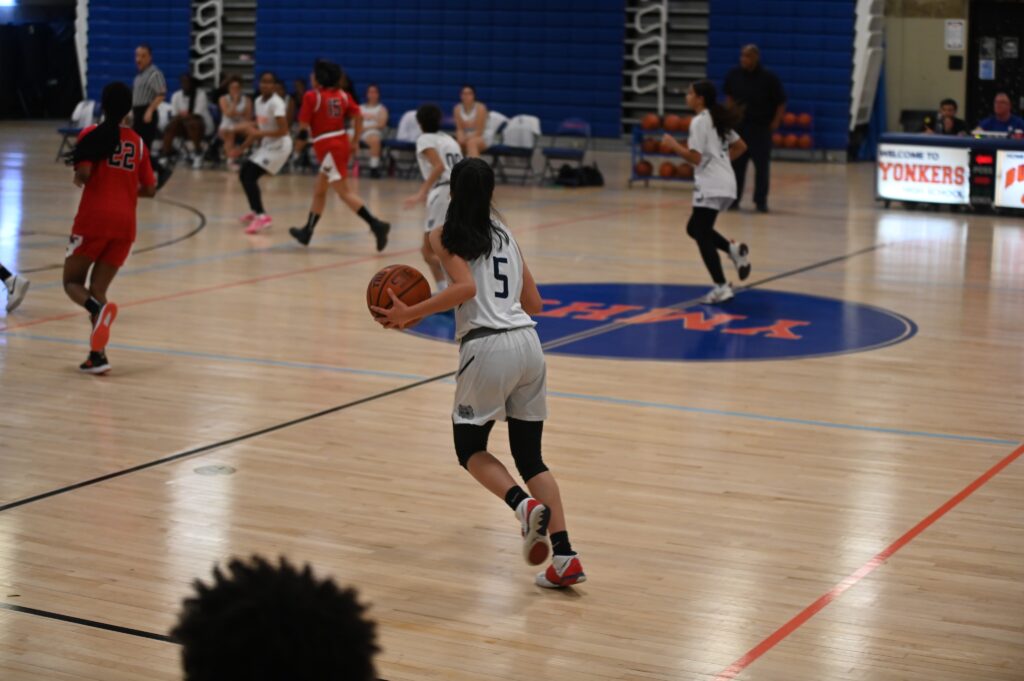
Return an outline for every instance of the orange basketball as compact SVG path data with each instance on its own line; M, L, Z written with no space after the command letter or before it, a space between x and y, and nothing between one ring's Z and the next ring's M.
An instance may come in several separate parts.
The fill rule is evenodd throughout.
M783 135L777 132L772 134L772 140L773 146L779 147L783 145Z
M678 130L681 132L688 132L692 121L692 116L683 116L681 120Z
M807 113L802 113L797 116L797 121L800 126L804 128L811 128L813 120L811 114Z
M659 149L660 153L665 154L670 154L674 153L673 148L667 141L661 140L659 145Z
M798 139L797 135L791 133L784 136L783 145L788 148L795 148L798 144Z
M694 175L694 171L693 166L686 162L682 162L677 166L676 171L676 177L687 179L692 179Z
M805 149L809 149L813 147L813 139L811 135L807 134L804 134L799 137L798 142L799 147Z
M653 165L649 161L641 160L636 164L635 169L636 175L642 177L650 177L653 173Z
M653 113L649 113L644 115L641 121L641 125L643 129L650 130L658 129L661 123L658 115Z
M412 306L430 298L431 294L430 285L421 273L413 267L405 265L391 265L381 270L371 279L367 289L367 302L368 308L374 306L388 309L392 307L393 303L388 291L392 290L400 300L407 305ZM413 326L421 320L417 319L406 326ZM375 316L371 309L371 314Z
M662 177L675 177L676 168L675 164L669 161L665 161L660 165L659 170L659 175Z
M667 131L678 131L681 129L682 119L679 115L673 114L667 114L664 119L664 129Z
M791 112L784 113L783 121L783 125L787 127L791 127L795 126L797 122L797 115Z
M658 153L660 145L658 139L652 137L648 137L643 140L642 145L643 152L651 154Z

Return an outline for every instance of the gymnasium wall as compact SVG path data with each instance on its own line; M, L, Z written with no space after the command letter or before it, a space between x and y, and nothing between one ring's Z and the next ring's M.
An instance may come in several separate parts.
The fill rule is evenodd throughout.
M885 68L888 130L899 130L899 116L902 109L937 110L942 98L951 97L957 100L961 118L965 115L967 84L967 56L964 50L952 52L945 50L945 19L967 19L968 0L889 0L886 5L885 39L886 43ZM964 67L958 71L949 70L948 59L952 55L964 56Z
M379 84L394 127L402 113L430 100L450 114L463 84L475 85L478 97L491 109L507 115L532 114L540 117L544 133L552 133L563 118L578 116L589 120L597 136L619 136L620 130L625 9L623 0L523 0L511 3L494 0L303 0L259 0L257 10L256 71L271 70L289 82L297 76L307 80L315 57L337 60L351 77L361 97L367 83Z
M721 88L727 71L738 65L740 48L752 42L760 46L763 64L780 77L788 98L787 110L796 112L809 111L815 115L814 132L816 146L827 149L847 149L851 97L855 0L714 0L710 3L708 65L708 76Z
M104 86L111 81L119 80L131 85L137 72L134 62L134 50L141 42L151 45L155 64L164 72L170 93L178 88L178 77L189 69L189 60L191 21L191 4L189 0L90 0L89 13L87 92L90 98L98 100Z

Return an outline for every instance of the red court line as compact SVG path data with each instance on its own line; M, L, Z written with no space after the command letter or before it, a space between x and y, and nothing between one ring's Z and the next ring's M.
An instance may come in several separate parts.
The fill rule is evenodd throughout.
M884 563L894 554L901 549L1021 456L1024 452L1024 443L955 495L883 550L779 628L714 678L714 681L730 681L760 657L769 651L795 631L816 614Z
M123 308L186 297L284 278L330 269L345 267L381 259L418 253L421 247L388 252L267 275L195 289L121 303L119 307ZM518 233L543 230L625 213L629 214L674 206L684 201L673 201L654 205L593 214L546 223L518 230ZM47 323L80 317L81 310L52 316L0 328L0 332L31 327Z

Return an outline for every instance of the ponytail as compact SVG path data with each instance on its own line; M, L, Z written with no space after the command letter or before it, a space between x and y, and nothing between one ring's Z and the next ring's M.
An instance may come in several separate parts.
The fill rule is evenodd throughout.
M713 125L720 138L724 140L733 129L738 125L740 118L740 111L733 107L727 107L718 103L716 88L710 80L701 80L692 84L692 88L697 96L702 98L712 120Z
M76 165L83 162L96 162L104 160L112 156L120 142L120 124L131 110L132 92L125 83L115 82L107 85L103 90L101 103L105 119L94 129L80 140L73 150L64 155L65 162L69 165Z

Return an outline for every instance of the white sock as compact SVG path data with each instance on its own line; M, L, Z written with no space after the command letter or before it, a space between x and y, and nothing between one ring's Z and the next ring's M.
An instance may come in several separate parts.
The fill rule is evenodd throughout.
M369 161L370 167L371 169L378 168L380 164L380 158L378 157L371 157Z

